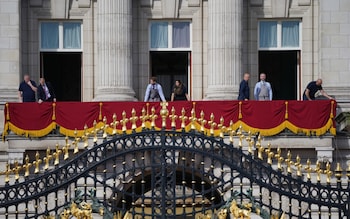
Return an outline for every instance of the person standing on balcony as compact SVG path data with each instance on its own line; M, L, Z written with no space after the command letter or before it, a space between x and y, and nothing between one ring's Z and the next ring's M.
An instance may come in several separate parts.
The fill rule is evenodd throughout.
M185 100L189 100L189 97L186 86L179 80L176 80L175 83L171 97L171 101L178 101Z
M38 101L39 103L46 102L56 102L56 96L53 87L50 82L46 82L44 78L40 78L39 81L38 92L37 90L38 96Z
M151 77L150 80L150 85L149 83L146 89L144 100L146 102L159 102L161 99L164 103L166 101L162 88L162 86L158 83L157 82L157 78L155 77Z
M24 81L21 82L19 86L19 94L18 92L20 102L35 102L36 100L36 94L37 90L36 83L29 78L31 77L27 74L25 74L24 77Z
M248 73L244 73L243 79L240 84L239 89L239 93L238 100L249 100L249 95L250 91L248 81L250 77L250 74Z
M254 95L255 99L261 101L272 100L273 95L272 92L272 88L270 83L266 81L266 74L264 73L260 73L260 81L256 83L254 90Z
M307 86L303 94L303 100L315 100L315 95L319 90L321 94L329 99L334 99L330 96L323 90L322 85L322 79L318 79L315 81L311 81Z

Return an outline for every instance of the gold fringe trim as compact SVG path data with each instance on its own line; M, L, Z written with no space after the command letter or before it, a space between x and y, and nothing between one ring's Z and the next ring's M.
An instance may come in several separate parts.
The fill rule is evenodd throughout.
M56 128L56 123L54 122L50 123L46 128L39 130L25 130L18 127L17 127L10 122L8 122L8 129L15 133L16 134L20 136L31 137L42 137L47 135L53 130Z

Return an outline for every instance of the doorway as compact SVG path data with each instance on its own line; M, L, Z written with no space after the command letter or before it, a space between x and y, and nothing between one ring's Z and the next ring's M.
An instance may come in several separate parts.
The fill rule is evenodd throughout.
M72 53L42 52L41 55L41 76L45 77L46 80L51 82L54 88L56 95L58 101L81 101L81 75L82 57L82 53Z
M158 82L162 85L163 91L166 99L169 101L171 96L173 86L176 80L181 80L188 90L189 95L190 94L189 77L190 68L189 66L190 52L184 52L150 52L151 71L151 75L157 77Z
M259 51L259 73L265 72L267 76L267 79L271 84L273 92L273 100L296 100L298 93L298 61L299 51Z

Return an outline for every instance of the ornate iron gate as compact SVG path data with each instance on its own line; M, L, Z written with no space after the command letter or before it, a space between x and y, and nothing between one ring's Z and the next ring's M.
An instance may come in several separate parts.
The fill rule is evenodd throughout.
M338 181L336 185L316 183L312 183L309 175L312 171L306 168L305 176L298 172L294 175L292 167L299 171L298 161L292 162L290 156L281 163L278 159L278 154L257 144L256 154L243 151L241 147L236 147L231 143L226 143L223 138L216 138L193 131L188 132L146 130L137 133L118 135L77 154L74 158L59 163L55 162L55 167L50 170L45 165L61 155L59 150L41 160L37 158L32 164L37 174L27 175L30 166L28 162L21 167L26 174L24 180L19 177L15 167L11 168L16 178L15 184L7 184L0 189L0 210L6 218L41 218L50 215L61 215L63 219L65 214L69 214L72 204L93 203L89 212L100 212L103 218L112 218L114 213L128 214L135 218L195 218L201 215L212 214L219 209L230 208L234 203L238 203L241 209L248 209L266 219L267 216L284 214L290 218L321 218L326 213L329 218L350 218L349 200L350 180L346 186L341 184L342 171L338 168L335 175ZM278 169L271 168L272 158L277 156ZM317 175L325 171L319 169L314 171ZM41 172L42 167L48 170Z

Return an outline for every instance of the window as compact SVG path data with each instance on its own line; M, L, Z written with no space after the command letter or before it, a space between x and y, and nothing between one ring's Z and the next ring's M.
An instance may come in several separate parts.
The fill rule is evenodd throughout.
M82 49L81 45L82 39L82 29L81 31L82 26L81 22L40 22L40 50L43 51L81 51Z
M162 21L154 21L150 23L150 50L190 50L191 46L191 23L186 21L178 21L174 22Z
M262 50L301 50L301 21L292 20L270 21L263 20L259 22L259 49Z

